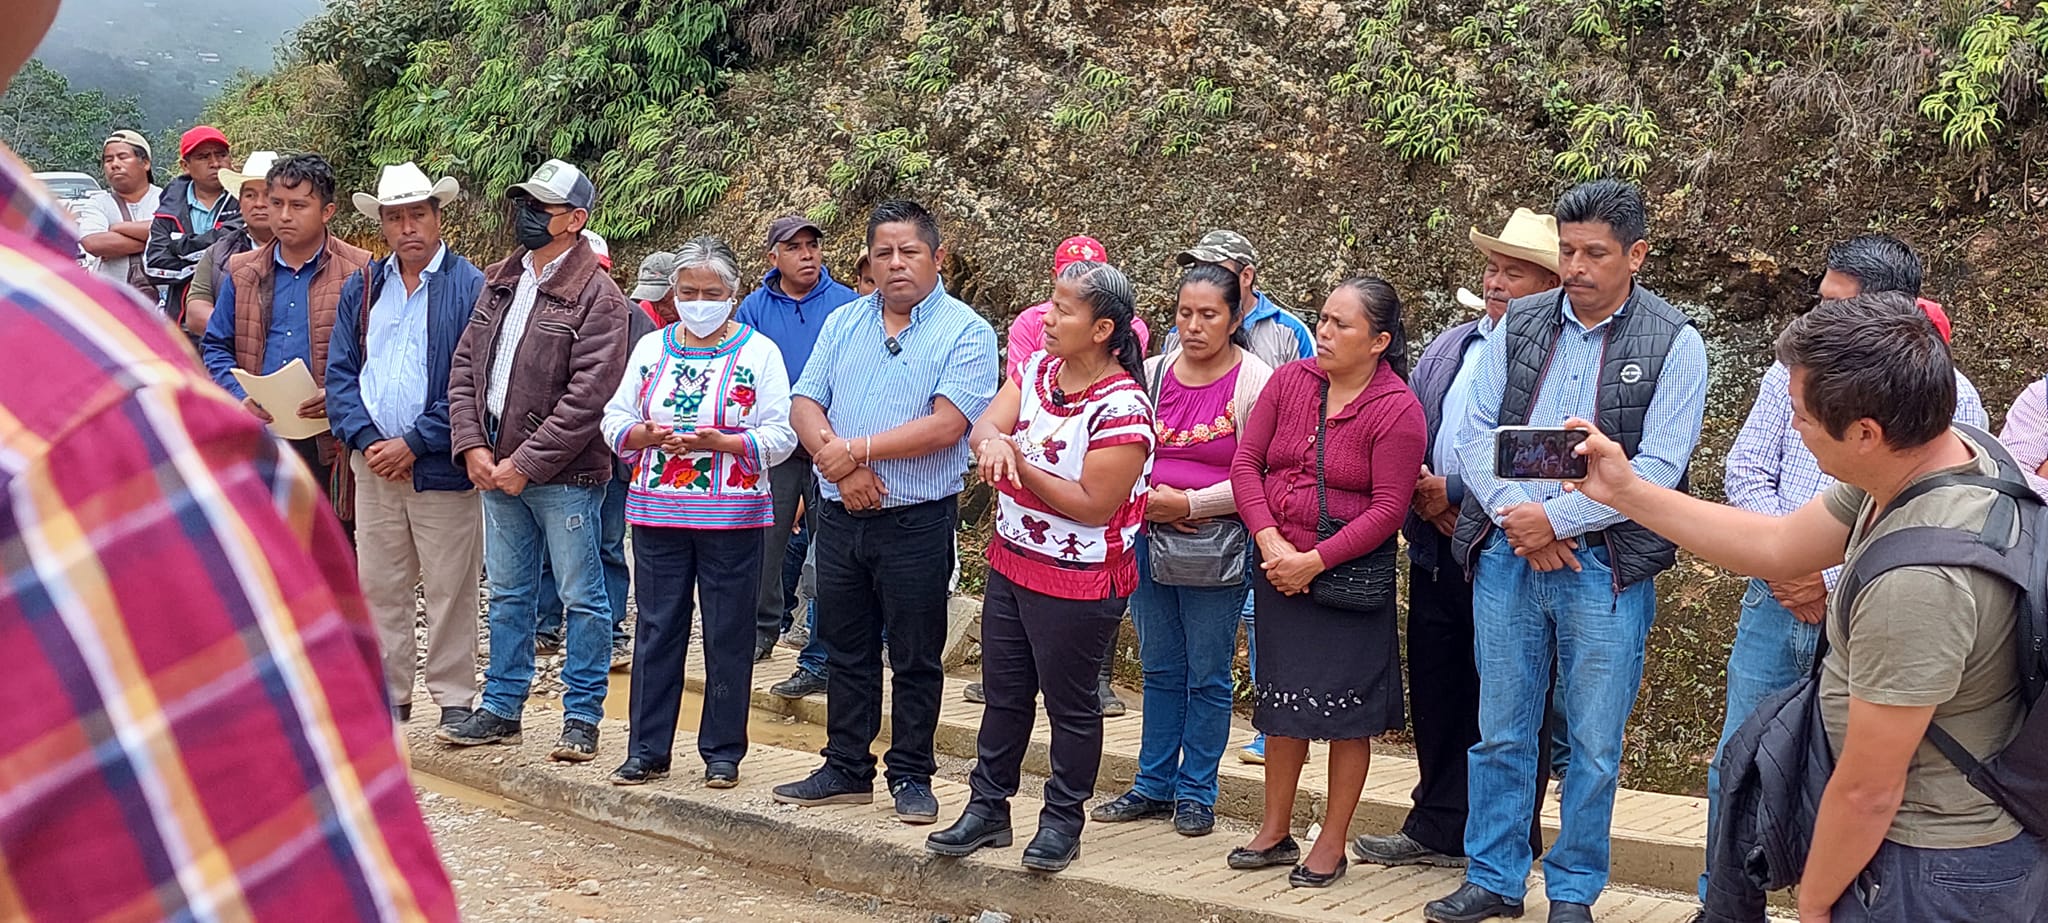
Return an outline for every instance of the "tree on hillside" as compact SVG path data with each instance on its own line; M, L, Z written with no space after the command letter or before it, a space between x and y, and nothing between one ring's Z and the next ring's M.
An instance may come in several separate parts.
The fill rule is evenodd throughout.
M66 77L37 60L30 60L0 98L0 139L38 171L76 171L98 175L103 141L113 130L138 127L143 119L133 96L110 99L100 91L73 92Z

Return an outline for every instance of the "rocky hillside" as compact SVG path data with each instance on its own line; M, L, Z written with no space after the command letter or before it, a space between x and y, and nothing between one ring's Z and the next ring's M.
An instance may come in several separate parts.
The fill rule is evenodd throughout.
M1747 408L1774 332L1812 300L1826 243L1867 229L1893 231L1927 252L1931 292L1956 316L1956 352L1995 412L2048 367L2040 207L2048 204L2048 132L2042 120L2048 4L1943 0L1596 0L1214 4L1069 0L598 2L594 0L457 0L340 0L339 22L382 8L386 34L309 45L274 79L237 88L216 104L223 119L263 145L334 150L360 181L375 158L414 157L492 193L547 155L591 163L605 201L597 220L625 257L705 231L753 248L766 217L793 209L825 223L834 266L850 265L869 205L885 195L912 195L937 207L950 237L949 285L998 323L1045 295L1051 245L1073 232L1098 236L1141 285L1144 308L1164 315L1175 252L1211 226L1244 230L1266 253L1265 286L1307 312L1342 274L1362 270L1392 279L1407 302L1418 341L1459 318L1449 291L1477 284L1480 261L1464 238L1469 226L1496 227L1516 205L1542 206L1573 181L1611 173L1639 179L1651 193L1653 254L1644 281L1690 309L1708 336L1715 371L1697 480L1717 492L1722 453ZM1722 671L1741 584L1695 562L1669 576L1625 771L1630 784L1697 790L1720 719ZM497 206L482 199L460 218L459 240L480 255L503 247Z

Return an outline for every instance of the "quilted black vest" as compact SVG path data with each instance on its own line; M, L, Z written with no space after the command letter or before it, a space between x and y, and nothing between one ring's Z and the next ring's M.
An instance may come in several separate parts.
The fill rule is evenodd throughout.
M1601 431L1620 443L1630 458L1637 453L1643 434L1644 420L1675 337L1692 320L1650 290L1636 284L1624 311L1612 318L1606 338L1598 384L1594 421ZM1515 300L1504 317L1507 355L1507 381L1497 419L1499 426L1526 426L1538 391L1564 327L1561 288ZM1675 563L1675 544L1631 522L1622 522L1603 531L1618 589L1655 576ZM1477 497L1467 493L1453 541L1453 554L1471 576L1479 547L1494 527ZM1682 472L1677 489L1688 490L1688 477Z

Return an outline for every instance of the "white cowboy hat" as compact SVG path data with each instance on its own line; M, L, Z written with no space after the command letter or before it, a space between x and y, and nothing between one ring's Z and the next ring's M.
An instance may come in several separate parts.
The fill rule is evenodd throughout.
M1557 223L1554 216L1535 212L1527 208L1517 208L1498 237L1483 234L1475 227L1470 230L1469 237L1471 243L1482 251L1538 264L1556 274L1560 268Z
M224 189L238 198L245 183L265 181L268 173L280 157L275 151L253 151L245 162L241 171L226 169L219 171L218 178Z
M361 213L373 220L380 219L380 207L405 205L430 200L443 207L459 194L459 184L453 177L445 177L430 183L425 173L413 161L386 166L381 170L375 195L358 192L353 195L352 201Z

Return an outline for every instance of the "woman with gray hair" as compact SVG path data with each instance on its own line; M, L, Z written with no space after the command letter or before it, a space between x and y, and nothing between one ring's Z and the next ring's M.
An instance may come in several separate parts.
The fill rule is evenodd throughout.
M632 526L638 624L633 653L629 755L610 779L619 786L641 784L668 775L682 691L694 596L704 607L706 694L698 738L706 787L729 788L738 782L738 764L745 754L757 598L765 533L774 517L766 470L789 457L798 442L788 420L791 389L780 351L768 338L732 318L740 273L732 249L714 236L690 239L676 252L671 298L678 321L643 337L633 348L624 377L606 408L601 429L610 446L631 469L625 516Z
M927 838L928 851L955 857L1013 841L1008 810L1034 723L1034 698L1042 692L1051 728L1051 770L1036 836L1023 852L1022 863L1028 869L1057 873L1078 856L1084 804L1092 797L1101 758L1102 720L1095 679L1137 580L1134 545L1144 515L1145 475L1150 466L1154 439L1151 407L1140 380L1143 353L1133 329L1133 287L1121 272L1103 263L1077 262L1060 271L1044 327L1044 349L1025 360L1017 378L1007 381L970 436L982 480L1000 492L995 532L990 542L981 636L985 708L967 812L956 824Z

